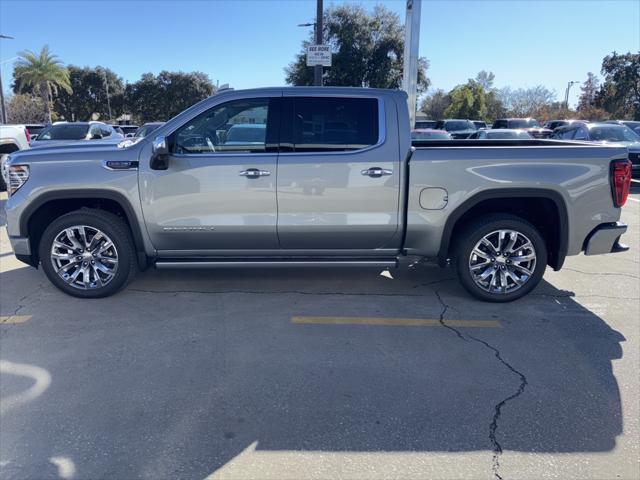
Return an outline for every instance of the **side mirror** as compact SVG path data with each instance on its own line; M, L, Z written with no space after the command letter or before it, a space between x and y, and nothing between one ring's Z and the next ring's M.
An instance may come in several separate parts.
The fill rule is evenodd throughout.
M167 170L169 165L169 151L168 144L167 140L165 136L159 135L153 140L152 149L152 155L150 165L151 169L156 170Z

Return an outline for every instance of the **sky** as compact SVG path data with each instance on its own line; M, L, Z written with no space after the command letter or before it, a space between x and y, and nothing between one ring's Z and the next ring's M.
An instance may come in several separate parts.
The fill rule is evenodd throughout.
M146 72L158 73L162 70L203 71L215 82L241 88L284 85L284 67L291 62L310 32L296 24L314 21L316 0L162 0L134 1L130 0L56 1L0 0L0 34L14 36L14 40L0 40L0 67L5 91L9 90L14 59L22 49L39 51L45 44L67 64L108 67L130 83ZM613 52L640 51L640 0L468 0L423 0L420 37L420 55L430 60L428 75L433 83L430 92L437 88L448 90L485 70L494 72L496 87L529 87L541 84L555 91L559 100L563 99L567 81L584 81L589 71L599 74L603 57ZM397 13L404 24L406 0L366 0L356 1L324 0L325 7L354 2L370 10L378 3ZM580 90L574 85L569 103L575 106Z

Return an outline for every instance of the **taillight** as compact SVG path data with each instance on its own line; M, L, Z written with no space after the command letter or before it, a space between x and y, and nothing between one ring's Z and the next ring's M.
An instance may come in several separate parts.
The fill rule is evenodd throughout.
M628 160L617 160L612 162L611 171L611 180L613 200L616 207L622 207L626 202L630 190L632 171L632 163Z
M28 145L31 141L31 138L29 130L25 127L25 134Z

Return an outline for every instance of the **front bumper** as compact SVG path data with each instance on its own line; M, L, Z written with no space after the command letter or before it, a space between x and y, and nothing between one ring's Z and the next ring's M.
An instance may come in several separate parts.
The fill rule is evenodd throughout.
M585 255L594 255L612 253L617 253L627 251L629 247L619 242L620 236L625 233L627 229L627 225L621 222L610 223L602 224L595 228L589 235L585 241L585 247L584 249Z

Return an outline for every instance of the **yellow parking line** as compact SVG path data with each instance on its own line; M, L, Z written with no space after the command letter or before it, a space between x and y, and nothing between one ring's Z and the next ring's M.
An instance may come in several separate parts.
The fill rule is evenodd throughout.
M33 315L10 315L8 316L0 316L0 324L14 324L23 323L31 319Z
M438 319L421 319L399 318L359 317L293 316L290 323L299 324L343 325L361 325L384 326L404 326L427 327L438 327L442 325ZM445 323L450 326L468 328L501 328L501 323L497 320L445 320Z

